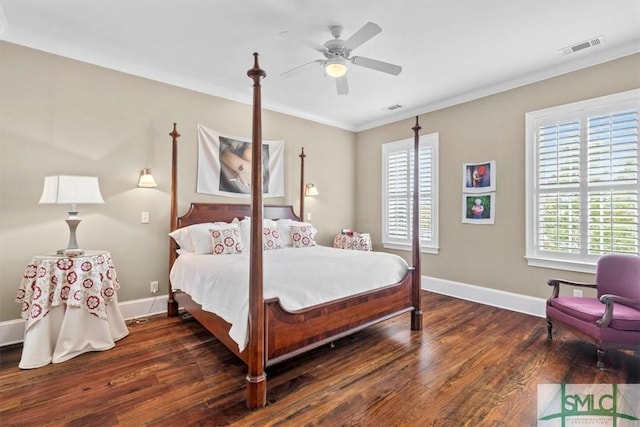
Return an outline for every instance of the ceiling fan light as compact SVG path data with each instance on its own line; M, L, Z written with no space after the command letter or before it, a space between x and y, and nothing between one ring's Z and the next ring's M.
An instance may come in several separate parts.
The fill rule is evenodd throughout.
M344 59L340 58L335 58L327 61L325 65L325 73L331 77L337 78L341 77L345 75L348 69L347 63Z

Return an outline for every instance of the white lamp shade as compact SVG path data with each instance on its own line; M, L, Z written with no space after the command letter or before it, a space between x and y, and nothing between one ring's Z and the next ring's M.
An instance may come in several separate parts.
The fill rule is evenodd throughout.
M315 196L319 195L319 192L315 186L311 183L310 183L306 185L305 191L305 195L308 196Z
M44 204L103 204L104 202L101 194L97 177L58 175L60 176L51 176L45 177L44 186L39 203Z
M157 184L152 174L150 169L146 168L142 170L139 180L138 185L138 187L145 188L150 188L157 187Z

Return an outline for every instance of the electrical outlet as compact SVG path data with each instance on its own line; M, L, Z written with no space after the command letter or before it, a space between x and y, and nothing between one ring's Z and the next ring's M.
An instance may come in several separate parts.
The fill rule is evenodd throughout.
M157 281L153 281L151 282L150 283L150 292L156 294L154 293L158 293L159 289L159 282Z
M150 223L149 222L149 212L141 212L141 223L146 224Z
M311 212L307 212L306 216L306 220L309 221L311 221L312 217L312 216Z
M582 290L574 289L573 292L573 296L576 297L583 297L583 292Z

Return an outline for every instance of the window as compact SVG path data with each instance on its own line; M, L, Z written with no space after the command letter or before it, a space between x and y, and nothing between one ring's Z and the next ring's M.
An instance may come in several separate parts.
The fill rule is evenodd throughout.
M413 180L414 138L387 143L382 146L383 164L383 244L385 248L411 250L412 238ZM420 244L422 252L437 253L438 249L438 151L439 137L438 133L421 136L419 153L420 171L419 195L420 205Z
M533 112L526 114L527 176L527 258L529 265L587 272L595 272L595 264L599 256L611 253L639 255L639 131L640 89Z

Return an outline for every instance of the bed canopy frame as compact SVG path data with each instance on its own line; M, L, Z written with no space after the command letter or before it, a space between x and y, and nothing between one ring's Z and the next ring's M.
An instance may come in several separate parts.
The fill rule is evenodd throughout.
M173 290L169 282L168 316L178 316L180 306L188 311L215 336L247 364L248 370L246 378L246 405L252 409L266 406L267 382L265 368L319 346L330 342L376 323L407 312L411 312L411 330L422 330L422 316L420 297L419 190L416 185L413 192L412 253L410 271L402 282L363 294L327 303L294 313L288 312L281 307L277 298L265 301L263 293L263 218L289 218L302 220L304 213L304 148L299 156L301 161L300 204L299 216L294 214L291 206L263 205L262 164L261 80L266 77L266 72L259 67L258 54L254 53L254 65L247 73L253 81L253 105L251 181L251 205L192 203L188 212L184 216L178 217L177 182L177 142L180 135L174 122L172 133L172 154L170 227L171 231L191 224L210 221L214 218L219 221L229 221L235 217L252 216L251 231L249 289L249 338L247 347L240 353L228 335L228 324L214 314L205 312L184 293ZM170 239L169 269L176 260L178 247L174 239ZM414 130L414 148L418 153L420 125L416 116ZM419 183L419 156L414 156L414 183Z

